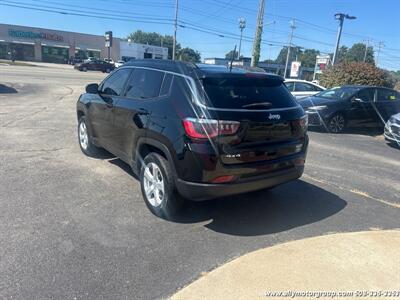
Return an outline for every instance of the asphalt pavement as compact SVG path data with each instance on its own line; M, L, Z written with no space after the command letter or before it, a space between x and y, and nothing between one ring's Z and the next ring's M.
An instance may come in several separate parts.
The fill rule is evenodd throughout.
M269 191L263 191L199 203L187 203L183 212L173 223L156 218L148 211L142 199L139 185L126 164L106 152L98 159L84 157L77 144L75 103L86 84L101 81L105 74L47 67L0 66L0 298L25 299L165 299L206 272L234 258L254 250L286 242L333 233L393 229L400 229L400 150L387 145L380 134L374 131L352 131L345 134L334 135L316 131L310 132L310 146L304 177Z

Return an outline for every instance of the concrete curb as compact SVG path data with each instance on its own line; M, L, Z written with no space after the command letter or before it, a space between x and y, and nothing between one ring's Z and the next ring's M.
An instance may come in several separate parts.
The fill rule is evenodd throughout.
M350 292L363 291L367 292L376 291L393 291L400 290L400 230L389 230L387 231L375 231L334 234L294 241L255 251L233 260L205 275L181 290L171 297L172 300L194 299L283 299L294 298L289 296L283 297L265 296L269 292L293 291L302 292L315 291ZM315 297L301 297L301 299L315 299ZM361 298L354 295L346 298Z

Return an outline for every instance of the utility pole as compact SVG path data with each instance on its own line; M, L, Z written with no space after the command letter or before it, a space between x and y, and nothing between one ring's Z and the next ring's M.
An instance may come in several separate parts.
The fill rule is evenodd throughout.
M296 28L295 23L295 19L291 20L290 25L291 31L289 39L289 43L287 51L287 55L286 60L284 72L284 78L286 78L286 77L288 66L290 55L291 48L292 46L292 42L294 30Z
M364 62L365 64L367 55L369 44L369 39L365 40L366 43L365 44L365 50L363 62Z
M263 26L264 12L265 4L265 0L259 0L259 6L257 20L256 30L255 37L253 45L252 57L251 62L251 66L256 67L258 64L260 56L260 51L262 35Z
M381 40L378 44L378 49L377 53L376 66L378 66L380 54L381 48L384 47L384 42L382 41Z
M338 13L336 14L335 15L335 19L339 20L339 26L338 30L336 43L335 50L333 58L332 65L336 64L337 58L342 31L344 20L346 18L352 20L357 18L355 16L351 16L347 14L342 13Z
M241 32L240 35L239 47L238 52L238 59L240 59L241 49L241 45L242 41L243 31L246 26L246 20L243 18L239 18L239 28Z
M176 52L176 38L177 34L178 20L178 12L179 0L176 0L175 11L174 29L173 46L172 60L175 60Z

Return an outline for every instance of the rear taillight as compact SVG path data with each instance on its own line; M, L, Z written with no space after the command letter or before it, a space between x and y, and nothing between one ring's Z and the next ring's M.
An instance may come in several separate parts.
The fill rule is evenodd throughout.
M304 131L306 131L308 127L308 116L307 114L301 118L300 119L291 121L293 128L298 128Z
M222 135L230 135L236 133L241 123L234 121L224 121L220 120L206 119L187 118L182 121L187 135L192 138L200 139L204 139L213 138Z

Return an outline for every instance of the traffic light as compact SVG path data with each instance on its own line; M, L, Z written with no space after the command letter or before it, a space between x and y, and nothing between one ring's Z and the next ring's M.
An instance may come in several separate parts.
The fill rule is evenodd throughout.
M105 47L109 48L112 47L113 36L112 35L112 31L109 31L105 32Z

